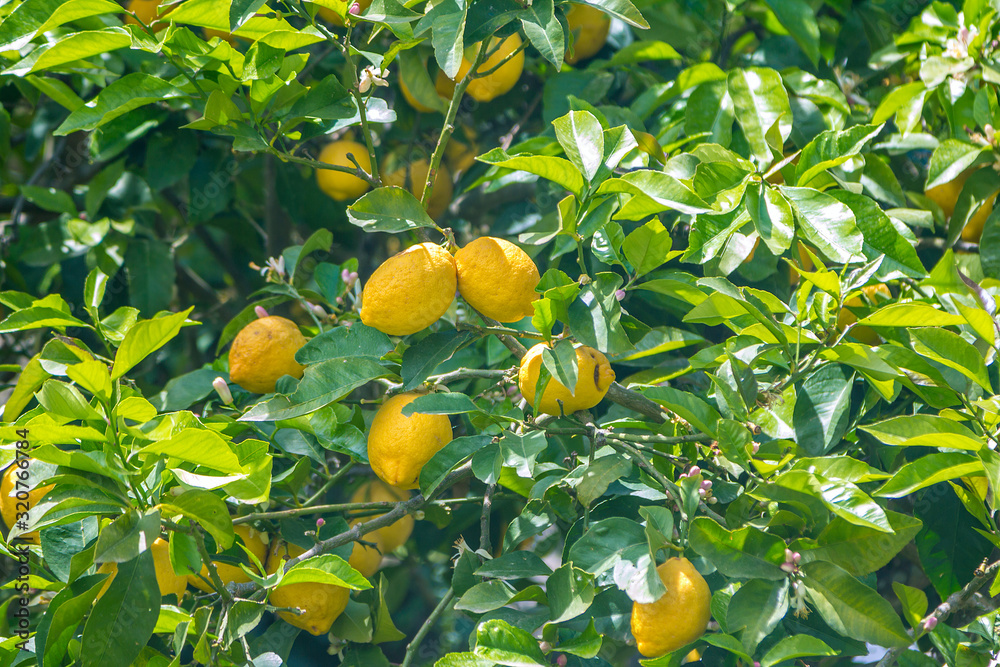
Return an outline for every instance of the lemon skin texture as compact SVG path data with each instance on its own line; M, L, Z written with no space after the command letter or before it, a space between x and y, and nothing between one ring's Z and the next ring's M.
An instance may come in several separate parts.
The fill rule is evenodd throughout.
M403 336L418 332L431 325L446 313L452 302L457 288L457 278L454 258L447 251L432 243L420 243L390 258L378 267L364 286L360 316L363 323L389 335Z
M418 393L396 394L384 402L376 414L370 428L367 445L370 465L377 476L386 483L399 489L417 489L421 468L442 448L452 440L453 435L450 421L447 416L415 413L409 417L402 415L402 409L418 397Z
M570 31L576 36L573 46L573 54L566 54L565 61L571 65L594 56L604 45L607 39L610 27L610 17L603 12L591 6L582 4L572 4L570 10L566 13L566 17Z
M501 322L515 322L533 314L532 302L539 297L535 291L540 279L540 275L533 261L521 248L506 240L492 237L481 237L468 244L455 254L459 292L470 305L482 314Z
M429 168L428 160L421 159L412 163L408 170L404 167L394 171L383 179L385 185L396 186L408 189L418 200L422 198ZM434 186L427 207L427 213L432 218L437 219L446 211L451 202L453 194L452 176L446 166L442 164L439 168L434 181Z
M294 626L303 629L316 636L326 633L345 608L349 600L349 589L322 583L297 583L277 587L270 592L269 599L270 604L276 607L298 608L305 611L300 615L286 611L278 612L279 617ZM267 560L267 575L273 574L287 560L302 554L305 550L293 545L275 541Z
M518 81L523 71L525 59L523 49L493 72L485 76L471 80L466 89L467 93L479 102L488 102L510 91ZM519 35L515 33L508 37L495 52L480 67L476 72L487 72L498 66L505 58L521 46L522 40ZM472 67L472 63L464 56L456 80L461 81ZM496 42L492 41L489 47L490 50L495 47ZM473 48L478 52L479 44Z
M364 180L352 174L325 169L317 169L316 174L317 182L322 191L335 200L340 201L347 201L357 199L369 189L369 184ZM327 144L323 149L318 157L319 161L345 167L356 168L347 155L352 155L363 170L370 174L372 169L369 154L367 148L358 142L347 140L341 140Z
M162 596L173 594L180 600L184 593L188 582L187 578L174 572L169 555L169 543L162 538L157 538L150 547L152 553L157 584ZM110 573L97 597L99 599L107 590L118 571L118 563L104 563L98 568L97 573Z
M838 315L837 327L841 332L848 326L858 321L855 314L849 310L849 307L861 308L867 305L859 295L847 300ZM856 326L850 332L850 336L862 343L872 346L881 345L882 339L872 328L865 326ZM891 294L887 286L883 284L864 286L862 290L869 301L874 303L879 301L879 297L886 299L891 298Z
M567 415L577 411L592 408L602 400L615 378L615 374L604 354L597 350L586 346L577 346L576 351L577 371L578 381L573 393L553 377L549 382L539 403L538 410L543 413L557 416L561 415L559 401L562 401L562 412ZM542 364L542 352L546 346L545 342L530 348L521 361L519 370L518 381L520 391L529 404L534 405L536 386Z
M710 619L711 592L703 577L686 558L671 558L656 569L666 588L666 593L653 603L634 603L631 618L631 630L636 639L639 652L646 657L658 657L676 650L694 641L703 635Z
M52 489L53 485L36 486L29 491L25 485L38 482L31 474L31 463L29 459L28 476L26 480L18 480L17 473L22 470L16 463L9 466L0 480L0 510L4 523L9 529L13 528L17 520L18 514L28 513L29 518L37 518L32 510L47 492ZM37 531L21 534L20 539L26 542L35 544L39 544L39 535ZM27 491L27 500L18 500L17 493ZM18 482L22 485L19 489Z
M238 333L229 351L230 379L245 390L256 393L273 393L277 379L285 375L301 378L305 368L295 361L294 355L307 341L293 321L278 316L269 316L252 321Z
M383 553L390 553L405 543L412 533L415 521L412 515L406 515L390 525L367 534L364 539L378 543ZM355 491L350 500L351 503L383 502L401 502L409 499L409 494L403 490L390 486L382 481L374 480L363 484ZM376 517L371 515L359 521L367 521Z
M246 524L234 525L234 533L242 540L244 544L263 565L267 561L269 543L267 534L253 528ZM249 577L239 566L220 562L216 562L216 571L224 584L234 583L245 583L250 581ZM188 582L195 587L206 592L214 592L214 588L198 576L188 575ZM210 579L209 570L204 564L200 574L206 579ZM254 568L248 559L248 566Z
M161 11L159 6L161 0L130 0L126 7L128 12L132 12L148 27L155 33L167 27L168 23L161 21L156 21L174 9L174 6L168 7ZM125 14L125 24L140 25L139 21L129 13Z
M435 79L435 89L438 95L443 98L446 103L450 100L454 92L455 82L448 78L443 72L439 70ZM429 113L438 111L421 103L415 98L402 77L399 82L402 95L410 106L421 113Z

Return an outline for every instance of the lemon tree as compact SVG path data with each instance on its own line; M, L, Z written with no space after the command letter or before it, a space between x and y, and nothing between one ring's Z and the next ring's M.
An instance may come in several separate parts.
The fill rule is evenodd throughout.
M0 3L0 227L0 665L120 665L516 667L789 667L793 665L989 666L1000 653L999 523L1000 450L1000 216L999 212L1000 22L993 2L898 0L532 0L176 0L11 0Z

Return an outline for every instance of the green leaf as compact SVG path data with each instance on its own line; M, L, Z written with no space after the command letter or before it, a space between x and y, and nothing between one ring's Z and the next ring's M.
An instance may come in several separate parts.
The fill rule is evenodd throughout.
M826 364L795 385L796 399L793 415L796 441L803 452L810 456L822 456L838 445L847 431L850 416L851 396L854 374L848 367L838 364Z
M519 16L523 30L529 41L545 59L554 64L557 69L561 69L566 49L566 38L561 24L555 14L553 0L537 0L520 12Z
M396 186L388 186L375 189L361 197L347 209L348 218L351 223L368 231L399 232L424 227L432 227L436 224L427 214L416 197L407 190Z
M139 322L129 330L117 352L112 370L112 379L117 380L134 367L149 355L160 348L176 336L192 311L193 307L182 312L163 317Z
M767 4L774 13L780 23L784 26L815 67L818 62L820 54L820 33L815 14L811 6L804 0L766 0Z
M553 378L573 393L575 393L578 380L578 371L576 350L572 341L567 339L557 342L554 347L547 347L542 349L542 362Z
M30 186L26 185L21 187L21 191L27 200L35 204L45 210L58 213L68 213L74 216L77 216L77 209L70 194L64 191L53 188L47 188L36 186Z
M748 187L746 191L746 206L756 229L761 238L773 254L779 255L790 247L794 233L794 218L790 204L779 190L762 185L758 187Z
M889 602L842 569L830 563L817 561L802 565L807 595L825 622L839 634L886 647L908 647L912 641Z
M834 518L823 530L816 539L816 548L801 549L803 561L822 560L833 562L855 576L865 576L880 569L889 563L919 532L922 524L919 520L904 514L883 510L893 532L889 533L873 528L854 524L840 517Z
M131 302L142 314L149 315L169 307L172 295L169 290L163 290L164 283L172 284L176 277L174 258L170 246L157 240L149 239L137 239L129 244L126 254L126 269L129 281L129 297Z
M13 422L33 398L35 393L50 376L43 368L38 355L36 355L25 364L12 391L8 396L2 411L2 421Z
M2 73L15 76L22 76L36 72L59 67L66 64L107 53L130 46L132 42L131 32L121 27L109 27L98 30L81 31L64 36L57 41L37 48L26 57Z
M232 521L225 503L216 495L207 491L196 489L191 489L178 496L169 498L169 502L160 504L161 512L166 515L181 514L197 523L212 536L221 550L229 549L232 545L235 538Z
M982 461L977 457L959 453L937 453L924 456L901 467L875 494L880 497L897 498L906 496L918 490L940 482L961 477L983 475L984 469Z
M116 3L106 0L26 0L15 7L0 24L0 51L11 51L18 50L27 44L39 33L43 33L66 23L91 16L108 13L116 13L121 11L121 7Z
M563 158L553 156L525 154L510 156L500 148L496 148L476 158L479 161L507 169L525 171L545 178L565 188L575 195L578 199L582 198L587 184L580 170L571 162Z
M966 319L960 315L953 314L924 303L903 303L901 304L890 304L881 308L859 321L859 325L878 326L904 328L938 326L952 326L964 324Z
M516 579L550 575L553 570L536 554L529 551L513 551L487 561L476 570L474 574L478 576L497 579Z
M674 210L691 215L714 212L712 207L678 179L664 172L640 169L605 181L599 187L596 194L628 193L633 196L615 217L616 219L637 220L668 210Z
M604 141L603 128L595 116L588 111L572 111L566 115L555 120L553 124L557 139L570 160L589 182L593 181L603 163L604 149Z
M61 664L66 653L70 641L76 634L78 626L88 612L92 610L93 603L103 584L104 575L92 575L79 578L73 582L72 586L59 591L49 603L47 613L37 627L36 646L43 647L44 664Z
M423 467L420 472L420 488L425 497L430 497L449 474L463 464L477 452L491 443L492 437L488 435L460 436L452 440L434 455ZM419 398L412 402L418 402Z
M600 8L605 12L618 18L636 28L643 29L649 29L649 25L638 10L630 0L589 0L585 3Z
M140 457L144 455L160 455L186 462L204 466L225 473L241 473L245 472L228 441L214 431L200 428L187 428L169 438L147 445L136 452Z
M565 563L548 578L546 586L546 591L551 612L551 622L560 623L577 617L584 613L591 605L595 596L595 588L591 576L583 571L574 567L572 563Z
M883 509L874 500L855 485L847 482L828 480L817 474L799 470L791 470L775 478L772 486L765 491L771 499L792 501L799 500L796 496L800 494L809 498L821 501L831 512L853 524L868 527L888 533L893 531ZM791 494L783 493L783 490L791 491Z
M232 0L229 10L229 31L234 32L259 10L264 4L266 0Z
M988 149L978 145L967 143L954 139L945 139L932 153L928 167L927 179L924 190L952 181L960 174L975 163Z
M895 580L892 585L894 591L901 604L904 616L912 628L918 632L922 631L922 621L926 614L928 609L928 600L924 591L920 589L911 587Z
M887 445L904 447L917 446L937 447L973 451L979 451L984 443L983 439L957 420L935 415L919 414L892 418L867 426L860 426L859 430L866 432Z
M913 351L920 355L957 371L979 385L988 392L993 391L989 376L982 353L959 335L943 329L930 327L909 330Z
M820 134L803 149L796 167L796 186L809 186L821 174L827 170L845 163L852 157L860 153L864 146L881 131L882 126L868 125L857 125L844 130L829 130Z
M801 235L819 250L821 254L835 261L846 263L860 259L864 239L859 229L853 212L845 205L830 195L811 188L780 186L780 191L789 201L796 215Z
M503 607L510 603L515 594L513 587L500 580L491 580L477 584L464 593L457 601L454 608L463 611L468 611L475 614L483 614Z
M515 667L547 667L548 662L538 645L538 641L525 631L499 619L493 619L480 624L476 630L476 645L474 651L475 655L492 661L497 664Z
M717 424L722 417L717 410L703 400L693 394L669 387L650 387L643 392L646 397L662 405L682 418L703 433L714 435L717 431Z
M761 667L771 667L787 661L810 656L834 656L838 653L817 637L806 635L794 635L783 638L767 652L761 661Z
M372 584L340 557L333 554L322 554L304 560L298 563L284 573L277 588L298 583L317 583L343 587L355 590L364 590L372 588Z
M460 349L471 342L476 336L470 332L442 331L432 333L407 349L403 354L400 373L403 381L402 391L411 391L423 383L437 368L441 364L448 360Z
M578 636L568 640L562 641L552 649L558 652L577 656L588 660L596 657L600 651L603 641L602 635L598 634L595 628L594 618L591 618L590 622L586 629Z
M159 614L161 596L157 582L152 552L147 549L134 559L119 564L117 573L104 595L97 601L84 628L81 643L80 659L83 667L105 667L109 665L131 665L151 637Z
M109 562L120 563L131 561L145 551L160 534L160 513L155 511L142 516L137 510L131 509L125 514L114 520L101 531L97 540L94 556L95 562Z
M707 517L697 517L692 521L689 539L692 548L711 562L724 575L736 578L779 580L785 579L786 575L779 567L784 561L785 542L779 538L765 533L751 526L747 526L735 531L729 531Z
M188 96L185 92L160 78L140 72L134 72L114 81L105 88L92 100L72 113L53 133L58 137L82 130L91 131L136 108L160 101Z
M676 49L665 42L653 40L640 40L632 43L616 51L605 67L612 69L626 65L649 61L672 60L679 60L683 58Z
M732 597L729 603L726 622L729 633L742 631L741 640L748 653L753 654L762 640L774 630L784 617L789 607L788 590L788 580L770 581L754 579L741 586Z
M467 395L459 392L425 394L417 398L402 409L402 415L408 417L416 413L445 415L460 414L472 412L480 412L480 410Z
M585 507L589 506L599 498L604 495L611 483L630 473L632 469L632 462L622 457L615 454L601 457L592 462L580 465L564 478L565 482L575 488L578 500Z
M633 266L636 276L644 275L657 268L665 262L672 247L672 240L669 232L659 220L654 219L628 234L622 244L622 250L629 263Z
M877 274L881 276L886 275L893 271L899 271L913 278L924 278L926 271L915 249L910 243L897 229L875 201L867 197L844 190L837 190L829 194L848 206L855 216L856 222L864 238L862 251L868 259L873 260L884 254L885 256Z
M790 134L792 125L792 116L787 94L779 74L770 68L734 68L728 75L728 88L734 103L736 118L743 130L744 135L760 168L764 168L773 161L772 149L780 151L784 142ZM769 140L773 127L777 130L778 139Z

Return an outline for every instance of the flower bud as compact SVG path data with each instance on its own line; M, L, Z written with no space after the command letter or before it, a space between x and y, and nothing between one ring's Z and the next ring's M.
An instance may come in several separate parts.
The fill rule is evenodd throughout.
M798 551L793 554L793 562L797 565L800 563L801 559L801 555Z
M785 562L780 565L781 570L787 573L793 573L796 568L794 564L789 562Z
M620 289L616 291L615 295L617 300L621 301L625 298L626 294L625 290Z
M221 377L217 377L212 383L213 387L225 405L233 405L234 400L228 385L225 379Z
M752 445L752 450L753 454L757 454L759 450L760 446L758 442L753 442Z
M565 654L560 654L556 660L556 664L560 667L566 667L568 660Z
M791 563L793 560L794 552L787 548L785 550L785 562Z
M691 468L688 472L689 476L696 476L700 474L701 473L701 469L700 467L696 465Z
M937 617L933 616L929 616L923 620L923 626L925 631L931 631L935 628L938 623Z
M316 525L317 529L318 529L322 528L325 524L325 520L321 517L316 520Z
M549 653L552 649L552 645L546 641L542 641L539 645L540 650L544 653Z
M253 309L255 313L258 318L265 318L269 316L269 315L265 308L261 306L257 306Z
M349 14L354 15L359 15L361 11L360 5L357 1L351 4L351 5L348 11Z
M712 488L713 484L714 483L710 480L703 480L701 484L701 488L707 491L708 490Z

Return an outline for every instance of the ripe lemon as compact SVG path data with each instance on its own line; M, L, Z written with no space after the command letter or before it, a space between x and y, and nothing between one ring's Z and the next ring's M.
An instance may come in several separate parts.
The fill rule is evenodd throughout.
M379 568L383 557L379 550L375 548L355 542L348 563L365 577L370 578ZM363 539L373 542L375 541L367 535Z
M367 534L364 538L378 543L383 553L389 553L405 543L412 533L414 526L414 518L410 515L406 515L392 524ZM406 492L377 480L363 483L351 497L350 503L385 502L398 502L408 500L410 496ZM359 520L367 521L376 517L370 516ZM450 421L448 431L450 440ZM429 415L413 415L422 417Z
M319 7L318 14L320 17L334 25L342 27L344 26L344 22L336 11L323 7ZM370 5L372 0L358 0L360 8L359 13L363 13ZM352 0L346 0L345 4L346 4L349 10L350 4L352 4Z
M594 407L602 400L615 378L615 374L604 354L597 350L587 346L576 346L577 376L577 384L573 393L555 378L551 378L539 403L539 412L560 416L560 401L562 404L562 412L567 415L577 411ZM542 363L542 351L548 346L544 343L540 343L527 351L520 363L518 382L521 393L530 404L534 405L535 390Z
M429 168L429 162L425 159L420 159L409 165L409 169L401 167L382 179L385 185L397 186L408 189L419 201L423 195ZM434 219L439 218L447 209L451 202L453 193L452 177L446 166L442 164L439 168L434 181L434 186L427 205L427 214Z
M838 315L837 327L841 332L848 326L858 321L855 314L849 310L849 307L861 308L867 305L859 295L847 300ZM856 326L850 332L850 336L862 343L873 346L881 344L882 340L878 334L871 328L867 326ZM880 300L878 295L885 299L891 298L891 293L885 284L867 285L861 289L869 302L876 303Z
M134 16L128 13L125 16L125 24L137 25L141 24L135 19L137 17L155 33L167 27L168 23L163 21L156 20L162 18L175 8L173 5L160 10L160 0L130 0L126 6L126 10L135 14Z
M420 243L389 258L378 267L363 288L360 316L363 323L387 334L402 336L420 331L434 323L446 313L452 302L457 288L457 278L454 259L450 253L433 243Z
M454 92L455 82L448 78L443 72L439 70L435 79L435 89L438 95L445 100L446 104L450 100ZM403 78L401 77L399 81L402 94L411 107L420 112L425 113L430 113L436 110L421 103L415 98Z
M370 465L377 476L389 485L402 489L417 489L421 469L432 457L452 439L452 426L447 416L416 413L408 417L401 414L402 408L420 396L417 392L393 395L378 410L371 425L367 443L367 448Z
M477 101L488 102L510 91L520 78L524 67L524 52L522 50L490 74L471 80L466 90ZM519 34L515 33L506 39L494 53L484 61L477 72L489 72L523 44ZM456 80L461 81L471 68L473 64L464 56ZM496 47L498 38L493 38L489 47L490 51ZM469 50L477 54L480 45L476 44Z
M307 341L293 321L278 316L268 316L253 321L239 332L233 342L229 352L230 379L248 391L256 393L268 393L274 391L276 381L285 374L301 379L305 367L295 361L294 355Z
M993 211L995 198L1000 192L1000 191L993 193L967 222L961 233L961 240L971 243L979 243L981 238L986 220Z
M646 657L659 657L691 643L703 635L710 618L711 592L703 577L685 557L669 559L658 567L657 571L666 588L666 593L653 603L634 603L631 618L631 630L636 639L639 652Z
M954 212L958 198L966 182L975 170L971 168L964 171L951 181L936 186L925 191L925 195L940 206L946 219L950 219ZM968 220L961 233L962 240L972 243L978 243L981 237L985 222L993 210L994 201L999 191L993 193Z
M459 292L471 306L486 316L502 322L515 322L533 314L532 302L539 297L535 291L540 279L539 273L533 261L521 248L506 240L492 237L481 237L468 244L455 254Z
M10 529L14 527L18 520L18 514L24 514L19 518L27 522L29 518L35 518L38 512L31 512L46 493L53 488L53 485L35 486L29 490L29 486L36 485L38 481L37 477L31 474L31 460L28 459L28 468L23 469L15 463L8 467L0 481L0 513L6 526ZM37 531L21 534L20 539L26 542L38 544L40 539ZM27 479L21 479L17 476L19 472L27 472Z
M329 196L338 201L346 201L356 199L366 192L369 188L368 182L352 174L325 169L317 169L316 176L319 187ZM326 145L319 155L318 160L325 163L347 167L356 168L347 155L352 155L363 170L370 174L372 169L369 154L365 145L349 140L339 140Z
M175 573L169 557L169 545L167 541L159 537L149 546L152 553L157 584L162 596L173 594L180 600L186 588L187 578ZM97 573L110 573L97 597L99 599L106 591L117 574L118 570L118 563L104 563L98 568Z
M479 148L474 140L474 136L467 137L469 144L453 139L448 143L445 152L445 157L452 172L457 173L466 171L472 167L476 162L475 158L479 155Z
M569 64L575 64L579 61L587 59L596 54L604 45L607 39L610 27L610 17L606 14L593 6L573 3L566 16L570 31L574 33L573 52L566 54L565 61Z
M257 530L246 524L234 525L234 533L242 540L244 544L262 564L266 562L268 551L268 535ZM245 583L251 580L239 566L216 561L216 570L223 584L236 583ZM188 582L200 590L207 592L213 592L214 588L199 577L194 575L188 575ZM210 579L207 566L203 565L201 573L206 579ZM253 569L252 563L247 559L247 565Z
M286 611L278 612L279 616L288 623L305 630L317 636L328 632L334 621L345 609L349 599L349 589L328 584L316 583L296 583L277 587L270 592L269 599L270 604L276 607L294 607L305 611L300 615ZM267 561L267 574L273 574L287 560L301 555L305 551L295 545L275 541Z

